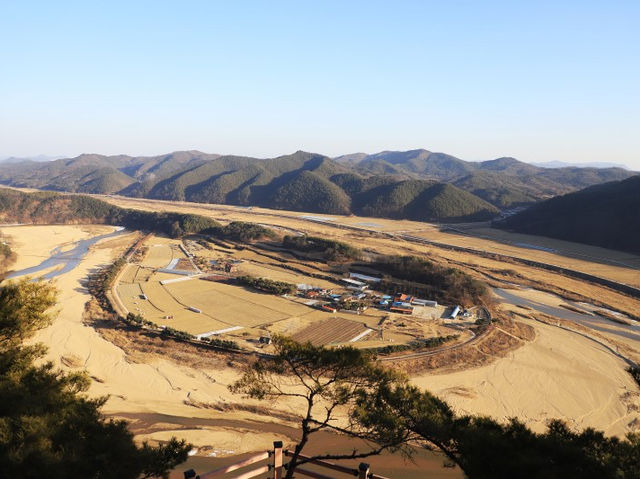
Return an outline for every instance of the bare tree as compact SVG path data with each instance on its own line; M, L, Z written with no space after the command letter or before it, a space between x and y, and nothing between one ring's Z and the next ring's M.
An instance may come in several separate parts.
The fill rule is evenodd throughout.
M374 363L368 355L353 347L333 348L316 347L309 343L301 344L287 338L279 336L274 338L276 352L274 358L262 358L247 366L241 379L229 387L232 391L252 398L276 400L286 398L301 406L301 436L294 449L285 478L291 479L297 466L315 460L337 460L362 458L378 454L387 449L400 449L406 444L409 434L402 422L398 422L390 415L388 421L378 420L372 427L357 419L362 415L358 399L371 395L377 395L380 389L387 389L403 379L395 373ZM323 430L331 431L360 439L363 446L342 454L321 454L309 457L301 457L302 452L313 434Z

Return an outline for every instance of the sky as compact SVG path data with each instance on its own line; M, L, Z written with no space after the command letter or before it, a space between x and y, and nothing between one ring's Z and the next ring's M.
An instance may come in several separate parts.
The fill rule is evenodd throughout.
M640 5L638 1L354 1L123 1L41 2L0 0L0 156L62 155L73 156L83 153L149 155L192 149L215 153L270 157L302 150L334 156L347 153L424 148L476 161L508 156L531 162L616 162L640 169Z

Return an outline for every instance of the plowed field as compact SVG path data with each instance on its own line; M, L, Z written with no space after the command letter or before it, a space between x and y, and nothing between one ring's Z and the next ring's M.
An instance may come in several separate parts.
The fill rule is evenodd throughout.
M313 324L294 335L292 338L299 342L310 342L316 346L348 342L367 329L365 325L361 323L341 318L330 318Z

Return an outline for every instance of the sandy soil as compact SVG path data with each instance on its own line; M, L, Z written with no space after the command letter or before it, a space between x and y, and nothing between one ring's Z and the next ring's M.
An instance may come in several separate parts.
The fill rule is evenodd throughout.
M56 279L61 292L58 318L53 325L38 334L36 340L43 342L50 348L48 357L65 370L86 369L93 380L90 391L92 395L110 395L104 411L111 414L142 413L164 414L177 418L197 418L194 427L184 429L178 420L142 433L161 440L179 429L180 436L202 446L219 444L236 453L269 448L274 437L269 433L238 436L236 429L222 423L230 420L243 421L248 430L250 420L277 422L283 420L232 408L225 411L202 407L207 404L232 404L246 401L230 393L226 387L237 377L237 371L220 361L214 366L190 367L159 356L148 362L135 362L118 347L102 338L97 331L82 323L82 315L89 296L83 284L88 272L112 261L112 251L97 244L76 269ZM640 403L638 387L624 370L624 362L593 342L575 334L531 321L538 333L537 339L487 366L455 373L423 375L415 378L415 383L445 397L458 411L489 414L498 418L517 416L536 429L541 429L549 418L562 418L579 427L592 426L603 429L610 434L624 434L640 422ZM57 245L88 237L91 233L75 226L25 227L6 232L12 236L18 257L17 270L37 264ZM286 413L295 413L295 404L279 403L277 408ZM197 420L222 422L199 427ZM102 234L105 230L95 229L92 234Z
M222 368L214 370L196 369L178 365L166 360L158 360L150 364L134 363L127 358L123 350L105 340L92 328L83 324L82 317L86 303L90 297L84 285L84 281L89 271L112 262L112 251L96 245L75 269L57 279L56 284L60 291L57 319L51 326L39 332L33 340L46 344L49 349L47 357L64 370L86 370L93 380L89 392L93 396L110 396L103 411L114 414L125 412L151 412L183 417L216 417L212 411L187 405L185 401L207 403L234 402L240 399L228 391L227 387L238 375L232 368ZM85 238L91 236L81 228L72 226L54 227L56 234L49 237L43 234L45 227L21 228L20 235L13 233L20 268L39 263L48 252L58 244ZM212 428L213 433L210 443L239 444L239 449L234 449L234 453L268 448L274 439L268 434L238 443L235 433L227 428ZM198 443L202 443L202 430L186 430L180 436ZM232 412L218 413L226 419L247 419L247 413ZM171 424L168 430L174 430L177 425ZM99 235L105 231L94 231ZM22 260L23 250L27 253ZM35 235L42 236L42 242ZM262 417L263 422L269 419Z
M75 227L63 226L38 226L17 226L1 227L0 231L8 237L8 241L14 251L18 252L17 258L11 269L17 271L35 266L39 264L50 256L49 254L55 247L68 245L77 241L113 231L114 227L93 225Z
M489 229L484 224L455 225L463 234L451 231L442 231L438 225L408 221L396 221L388 219L309 214L260 208L242 208L231 206L175 202L117 197L109 197L106 201L125 207L146 210L168 209L207 216L223 222L238 220L256 222L289 231L297 231L350 242L384 254L415 254L428 257L434 261L464 268L471 274L483 280L495 278L504 281L536 283L538 288L575 294L599 300L603 306L635 316L640 309L640 301L600 286L521 264L479 256L471 253L452 251L447 248L407 241L389 234L406 234L423 237L440 243L471 247L485 252L509 255L524 259L552 263L634 285L640 285L640 256L607 249L535 236L521 235ZM340 226L356 227L360 230L345 229Z
M504 358L484 367L443 375L431 374L413 378L414 383L435 393L447 401L459 412L490 415L500 419L519 418L536 430L544 430L547 420L557 418L566 420L570 425L578 428L591 427L602 429L608 434L622 435L637 428L639 421L640 393L634 381L624 370L625 364L604 348L587 339L572 333L531 321L525 321L535 327L537 336L535 340L510 353Z
M148 210L164 208L209 216L221 221L243 220L280 226L295 231L301 230L329 236L346 236L354 232L336 229L342 225L362 229L364 235L368 231L390 233L404 233L443 243L474 248L563 266L640 287L640 256L603 248L537 236L519 234L488 228L486 224L454 225L463 235L451 230L442 232L439 225L406 220L393 220L381 218L317 214L253 207L248 209L226 205L173 202L120 197L107 197L106 201L125 207Z

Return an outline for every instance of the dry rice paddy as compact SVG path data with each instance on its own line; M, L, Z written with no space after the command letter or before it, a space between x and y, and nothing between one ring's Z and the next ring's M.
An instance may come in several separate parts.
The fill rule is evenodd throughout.
M163 268L176 259L185 259L184 253L180 250L177 242L155 237L148 241L148 252L140 265L134 264L127 265L121 275L116 290L127 310L143 316L154 323L182 330L195 335L237 327L243 331L263 327L286 320L306 319L316 311L292 299L260 293L238 286L216 281L206 281L197 277L191 278L154 270ZM239 274L248 274L297 283L310 282L323 286L336 286L326 281L319 281L267 264L255 260L266 258L250 251L243 251ZM218 259L220 255L214 251L212 255Z
M277 321L306 313L309 309L305 306L280 297L250 291L240 287L217 282L196 280L174 283L165 285L166 290L174 297L179 297L181 301L190 306L200 309L205 313L235 326L253 327Z
M327 319L310 325L292 337L299 342L310 342L315 345L327 345L348 342L356 338L369 329L363 323L337 317Z

